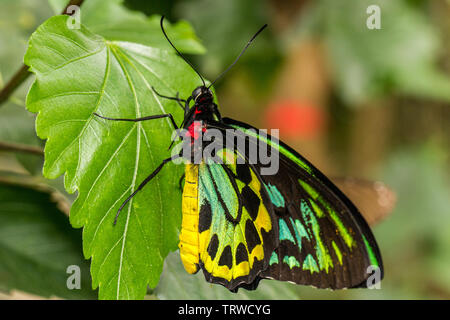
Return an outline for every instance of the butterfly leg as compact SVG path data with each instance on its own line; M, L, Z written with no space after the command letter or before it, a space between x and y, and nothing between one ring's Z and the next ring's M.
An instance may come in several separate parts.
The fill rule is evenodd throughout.
M179 98L179 94L177 91L176 97L171 97L163 95L157 92L153 86L152 85L152 89L155 93L157 95L162 98L169 99L169 100L173 100L177 101L177 102L182 109L184 110L185 108L181 102L186 102L186 100L182 99Z
M161 164L146 178L144 179L138 187L122 204L118 210L115 217L114 222L114 226L116 223L119 215L121 211L128 202L150 181L159 173L165 164L176 159L180 157L180 155L178 154L163 160Z
M186 119L189 112L190 107L189 104L192 99L193 99L191 95L185 102L184 111L184 118Z
M190 97L186 100L185 101L185 107L183 107L184 111L184 119L186 119L190 118L189 117L189 108L190 110L189 104L192 97ZM173 145L175 141L175 139L180 137L180 133L181 132L177 131L177 135L172 141L169 147L168 148L169 151ZM181 127L183 127L184 123L184 120L183 121L180 126ZM177 95L178 97L178 92ZM192 110L194 110L193 108Z
M137 122L149 120L164 118L169 118L172 124L175 129L179 129L174 119L171 113L167 114L148 116L139 118L132 119L128 118L112 118L103 116L98 114L99 113L94 113L94 115L105 120L118 121Z

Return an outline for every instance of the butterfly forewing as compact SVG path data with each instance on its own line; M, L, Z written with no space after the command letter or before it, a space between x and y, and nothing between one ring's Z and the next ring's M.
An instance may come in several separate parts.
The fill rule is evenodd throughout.
M259 175L251 166L244 164L221 164L211 161L200 164L198 170L199 231L199 251L200 265L208 281L222 284L231 290L239 286L245 286L254 282L258 275L268 267L270 257L277 244L275 240L278 226L273 219L273 207L265 187L261 182ZM228 155L234 153L226 151Z

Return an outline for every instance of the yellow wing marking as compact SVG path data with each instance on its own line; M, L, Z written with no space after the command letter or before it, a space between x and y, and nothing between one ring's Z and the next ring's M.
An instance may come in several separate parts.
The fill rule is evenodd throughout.
M222 223L227 224L225 235L219 237L223 243L219 243L219 248L213 261L207 250L212 237L211 232L211 228L202 232L199 237L199 242L200 256L205 268L212 276L225 279L230 281L239 277L249 275L250 271L253 267L255 258L261 261L264 259L264 255L262 229L268 232L272 229L272 225L271 218L266 208L263 203L260 193L261 186L260 182L252 170L251 171L252 179L248 186L253 189L260 199L260 205L258 210L258 214L254 222L254 224L262 244L257 245L248 253L248 247L245 238L245 231L243 240L241 230L245 230L245 226L246 220L251 219L245 207L243 207L243 215L239 225L234 226L229 222L225 220L225 216L220 217ZM233 258L231 270L227 265L220 266L219 262L222 251L227 245L231 245ZM245 244L248 255L248 261L243 261L236 265L236 258L235 254L237 246L241 243ZM242 182L237 181L240 191L245 186ZM242 239L242 240L236 241L233 239ZM215 217L212 219L219 219L219 217Z

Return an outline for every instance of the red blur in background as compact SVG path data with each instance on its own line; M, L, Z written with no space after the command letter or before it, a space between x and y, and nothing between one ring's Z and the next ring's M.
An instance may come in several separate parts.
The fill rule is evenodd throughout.
M275 128L280 130L280 136L287 139L304 139L306 140L314 138L320 135L325 130L325 116L324 111L320 108L308 103L291 100L284 100L271 103L266 110L264 116L265 122L269 128Z

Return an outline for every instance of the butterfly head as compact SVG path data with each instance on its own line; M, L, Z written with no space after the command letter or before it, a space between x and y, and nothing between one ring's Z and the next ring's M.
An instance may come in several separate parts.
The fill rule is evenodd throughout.
M205 86L199 86L192 92L192 96L196 104L207 104L212 103L213 99L213 95L210 89Z

